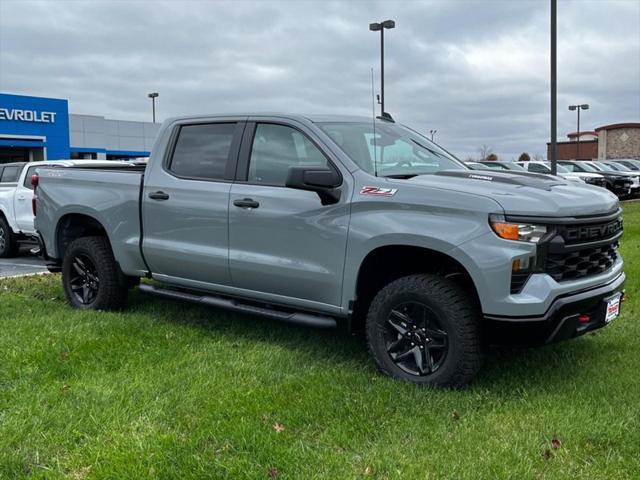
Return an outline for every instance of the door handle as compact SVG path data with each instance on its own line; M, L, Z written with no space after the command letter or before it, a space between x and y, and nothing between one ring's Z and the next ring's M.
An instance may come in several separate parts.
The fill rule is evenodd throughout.
M150 193L148 196L150 199L157 200L167 200L170 198L169 195L161 191L157 191L157 192Z
M23 201L27 198L24 196L18 196L17 200L18 199L19 201Z
M256 201L250 198L246 198L242 199L234 200L233 204L238 207L247 208L258 208L260 204Z

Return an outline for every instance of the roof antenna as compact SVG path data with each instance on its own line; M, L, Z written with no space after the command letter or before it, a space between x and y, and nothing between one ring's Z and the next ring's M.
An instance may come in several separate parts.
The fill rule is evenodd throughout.
M373 68L371 68L371 82L372 104L372 117L373 129L374 163L374 176L378 177L377 166L377 158L376 135L376 126L375 106L374 83L374 79Z

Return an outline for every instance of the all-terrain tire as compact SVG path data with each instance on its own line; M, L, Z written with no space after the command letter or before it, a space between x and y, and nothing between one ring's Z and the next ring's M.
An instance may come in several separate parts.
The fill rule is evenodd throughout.
M8 223L4 217L0 214L0 258L7 258L14 257L18 252L19 248L19 244L16 237Z
M391 377L415 383L450 388L461 388L469 383L481 367L483 348L480 329L480 309L467 292L451 280L431 274L405 276L392 282L379 291L370 305L366 322L366 332L368 348L381 372ZM429 351L428 343L434 341L429 332L441 335L440 343L447 346L444 355L438 350L433 350L441 361L437 365L433 355L427 362L420 349ZM418 336L408 314L399 313L399 309L408 312L422 312L422 325L428 324L422 337ZM421 365L413 370L397 359L403 355L407 363L416 355L415 362ZM406 352L396 353L390 346L400 342L399 351L409 347L412 352L409 356ZM431 366L438 365L432 371L424 367L425 363ZM407 331L408 338L397 329ZM418 369L425 368L426 374Z
M65 294L68 304L80 309L111 310L118 310L126 307L128 294L127 286L122 282L122 277L107 237L99 236L77 238L67 247L62 264L62 277ZM88 284L89 289L93 291L93 295L89 295L83 300L84 286Z

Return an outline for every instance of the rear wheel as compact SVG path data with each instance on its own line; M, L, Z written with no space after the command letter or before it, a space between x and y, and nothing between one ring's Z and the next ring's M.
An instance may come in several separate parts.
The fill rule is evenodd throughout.
M7 258L15 256L18 253L19 245L15 236L11 228L8 223L4 217L0 216L0 258Z
M90 309L111 310L125 308L127 300L127 286L123 284L119 270L107 238L103 237L83 237L74 241L68 246L63 260L62 271L63 284L67 301L74 307L82 309Z
M415 383L444 387L460 388L468 384L480 368L482 349L479 326L479 310L467 293L452 281L435 275L414 275L401 278L389 284L378 293L370 306L366 324L368 347L380 370L389 376Z

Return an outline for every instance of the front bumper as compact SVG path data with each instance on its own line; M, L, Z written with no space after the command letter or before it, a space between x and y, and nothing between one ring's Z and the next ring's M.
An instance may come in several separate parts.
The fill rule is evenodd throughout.
M630 195L632 187L632 182L629 180L613 180L611 187L611 191L617 195L621 196Z
M485 315L484 320L487 339L490 343L501 345L534 346L552 343L576 337L607 325L605 321L606 309L606 300L619 293L624 294L625 273L621 274L608 284L575 293L559 296L552 303L548 310L541 316L529 317ZM589 320L585 322L580 322L580 317L588 314Z

